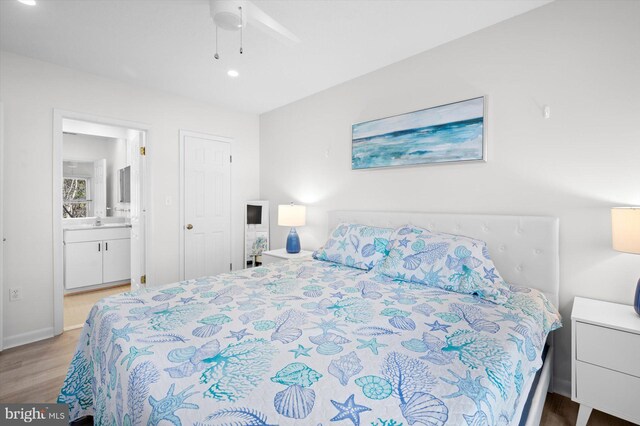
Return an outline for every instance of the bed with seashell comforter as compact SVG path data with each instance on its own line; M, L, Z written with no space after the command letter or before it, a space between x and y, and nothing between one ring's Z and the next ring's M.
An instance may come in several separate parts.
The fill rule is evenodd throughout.
M335 425L461 425L512 424L533 376L541 366L541 353L548 333L559 326L558 313L539 290L507 285L499 290L507 301L499 305L476 296L396 280L377 273L326 261L305 258L175 284L156 290L108 297L92 307L58 400L69 405L72 420L91 415L96 425Z

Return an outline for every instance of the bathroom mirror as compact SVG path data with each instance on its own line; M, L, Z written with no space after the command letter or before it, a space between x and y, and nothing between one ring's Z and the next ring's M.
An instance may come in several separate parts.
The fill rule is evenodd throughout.
M98 218L121 216L127 217L130 210L130 169L128 141L123 139L72 133L63 133L63 180L62 184L63 202L63 219Z
M119 203L130 203L130 166L119 169Z

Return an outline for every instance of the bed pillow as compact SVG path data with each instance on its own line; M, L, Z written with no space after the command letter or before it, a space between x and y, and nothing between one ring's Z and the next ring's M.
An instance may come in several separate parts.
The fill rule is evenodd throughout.
M320 260L333 262L360 269L369 270L373 268L379 261L385 257L388 252L389 238L393 232L393 228L382 228L356 224L340 223L333 231L324 246L320 248L313 253L314 258Z
M507 299L500 291L498 286L503 280L490 258L485 242L467 237L443 233L437 233L409 225L407 225L395 230L391 237L392 243L388 256L376 266L375 271L398 280L412 282L466 294L475 294L487 300L502 304Z

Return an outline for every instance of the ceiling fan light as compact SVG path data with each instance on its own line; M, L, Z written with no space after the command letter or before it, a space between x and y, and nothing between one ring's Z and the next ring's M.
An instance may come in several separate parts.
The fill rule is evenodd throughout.
M214 15L213 19L216 25L222 29L227 30L233 31L242 28L242 24L240 19L236 11L232 12L222 11L224 12L219 12Z

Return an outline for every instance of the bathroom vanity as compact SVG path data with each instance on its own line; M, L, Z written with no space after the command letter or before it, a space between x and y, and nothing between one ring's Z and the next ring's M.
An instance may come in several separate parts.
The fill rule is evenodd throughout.
M131 230L130 225L122 223L111 223L102 225L87 224L64 227L64 281L66 290L77 290L87 287L110 283L118 284L130 280L131 274L131 247L130 240Z

